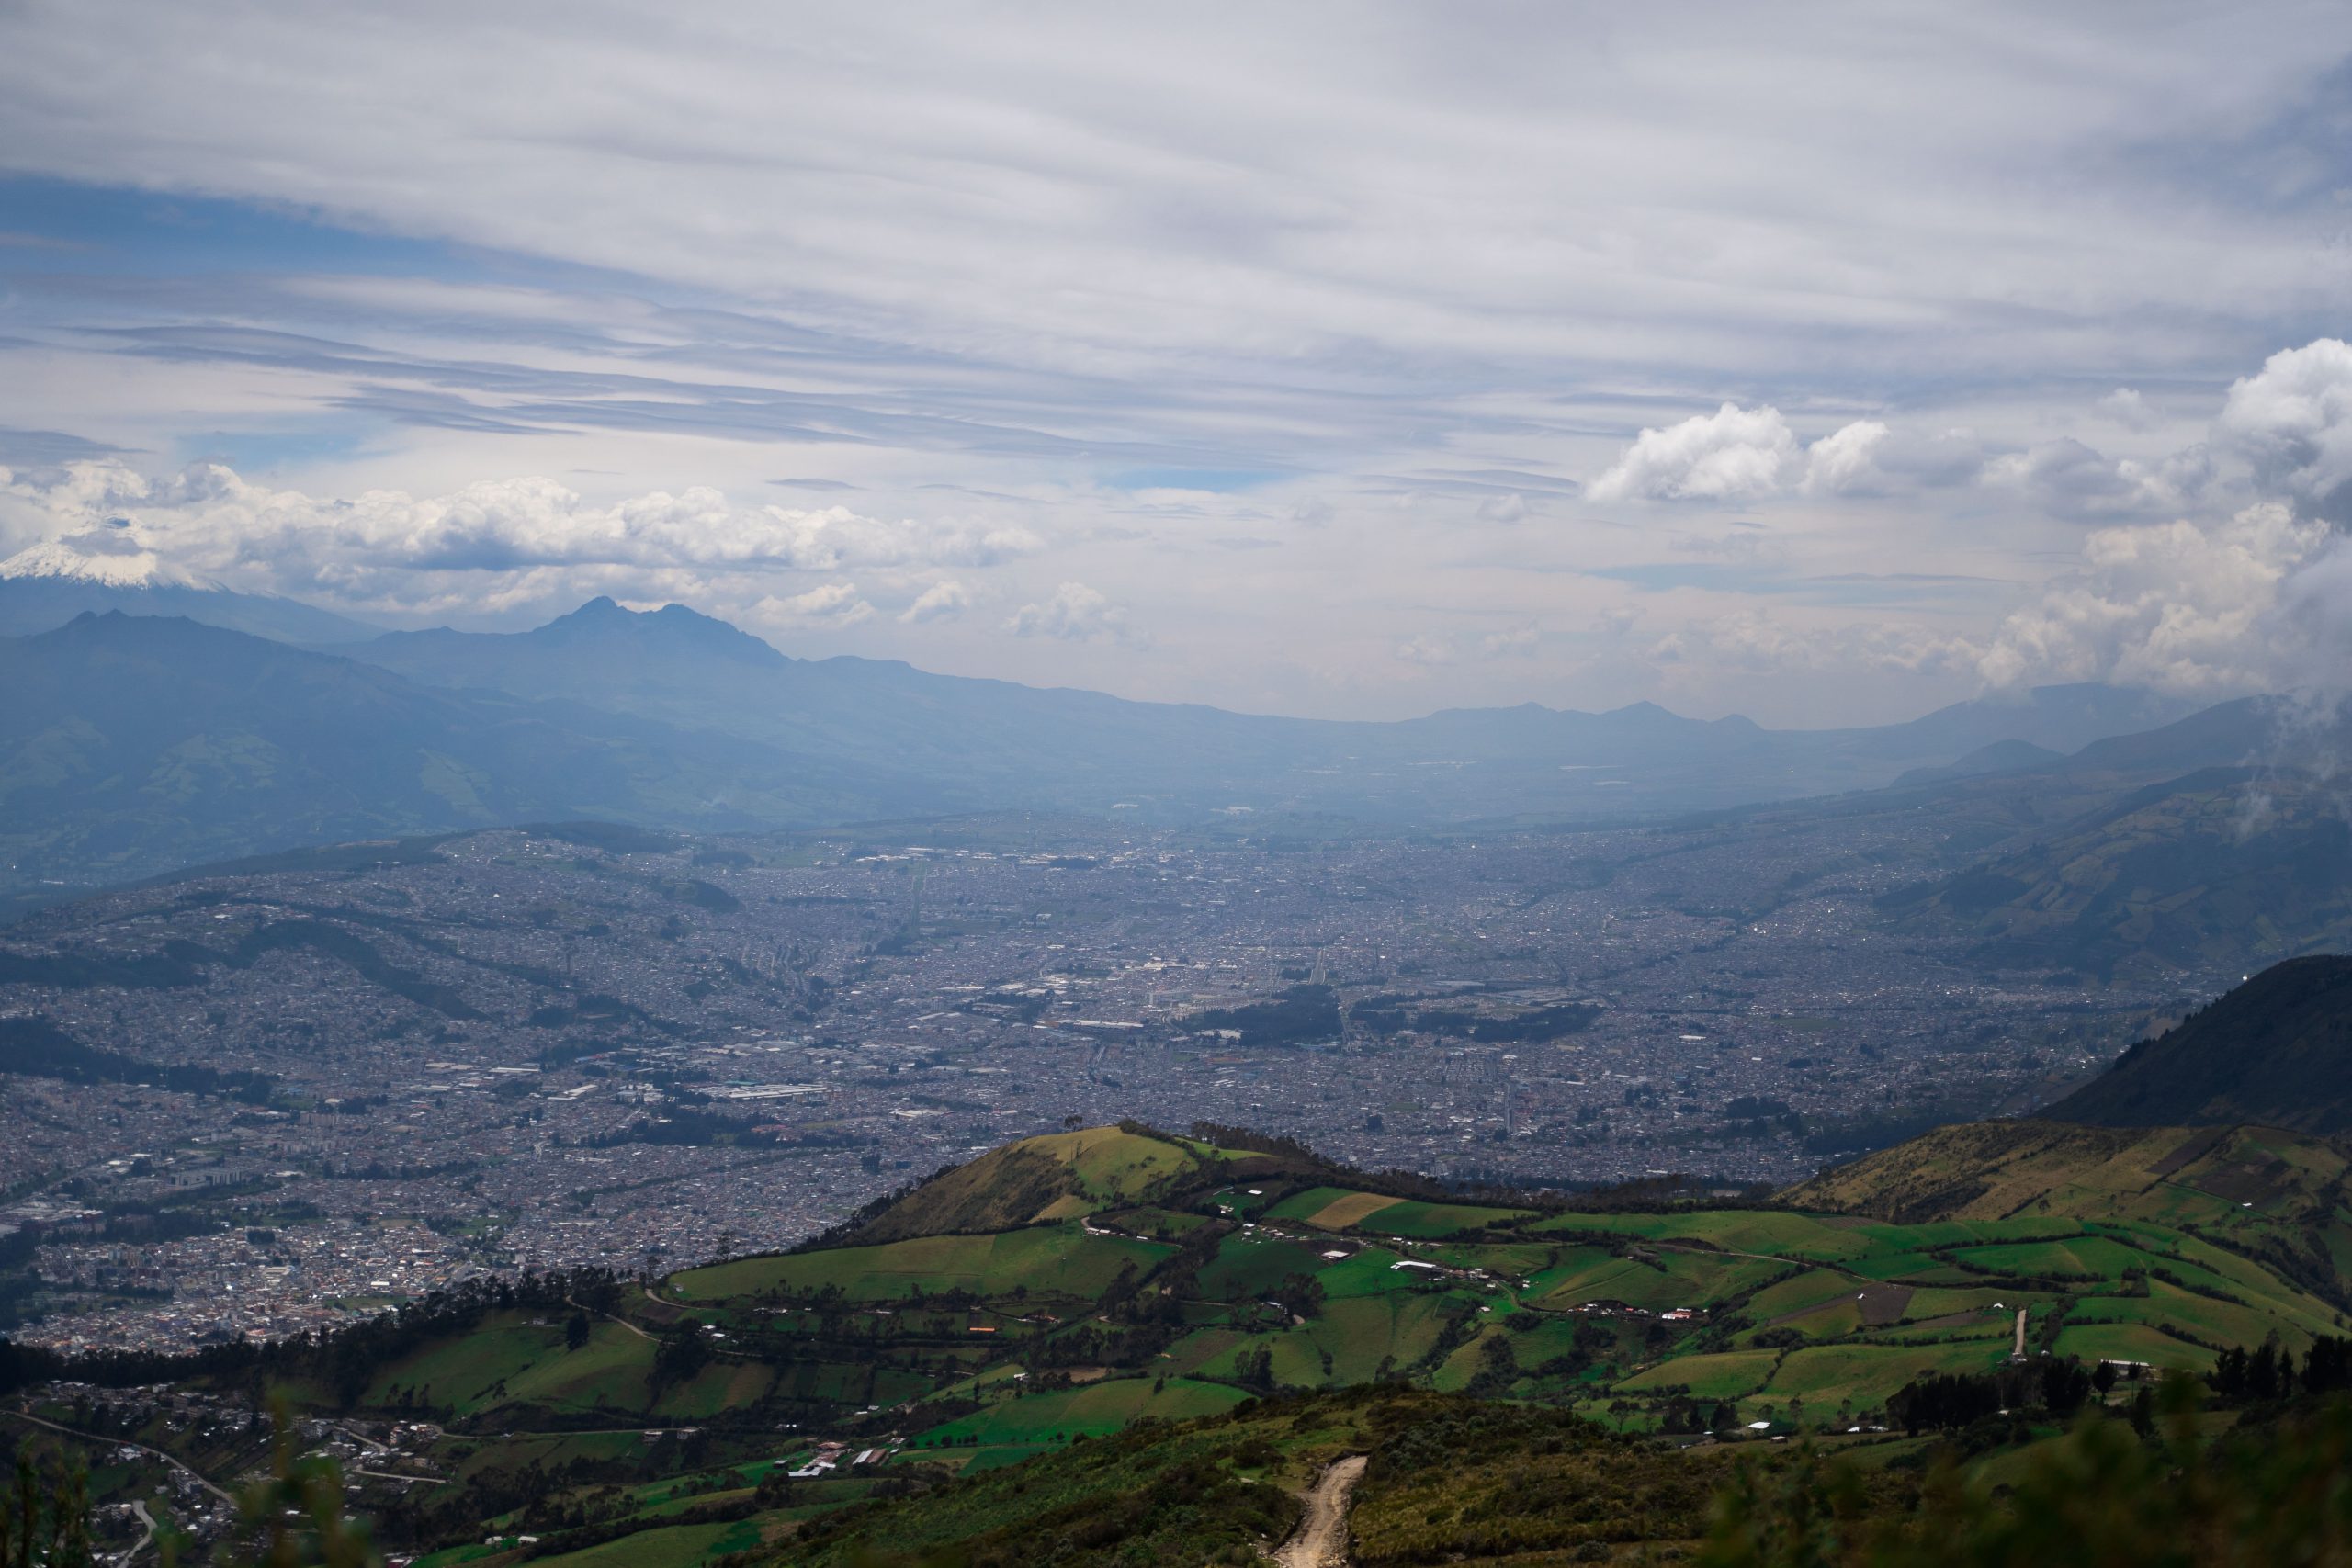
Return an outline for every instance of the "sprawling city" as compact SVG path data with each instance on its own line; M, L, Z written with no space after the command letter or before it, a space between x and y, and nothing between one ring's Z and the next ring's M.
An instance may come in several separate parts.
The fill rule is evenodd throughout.
M1922 1124L1984 1111L2089 1069L2189 991L2081 990L2038 975L1974 977L1955 953L1890 930L1872 906L1925 846L1844 830L1751 838L1702 828L1288 845L1016 818L937 823L930 838L688 840L590 826L477 833L344 869L202 875L79 902L22 921L0 936L9 1010L144 1064L256 1075L266 1094L8 1077L5 1221L43 1238L11 1285L26 1343L166 1349L304 1330L483 1271L599 1266L631 1272L788 1247L842 1221L876 1195L1021 1136L1130 1117L1173 1129L1221 1122L1292 1137L1363 1169L1404 1168L1490 1185L1567 1188L1673 1174L1733 1185L1788 1183L1905 1115Z
M0 1568L2352 1568L2352 10L2277 0L2222 6L1465 6L1388 0L1148 8L1002 0L929 4L20 0L0 6Z

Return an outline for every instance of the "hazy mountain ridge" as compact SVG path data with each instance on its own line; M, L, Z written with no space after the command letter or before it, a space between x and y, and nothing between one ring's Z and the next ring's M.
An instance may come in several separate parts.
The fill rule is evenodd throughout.
M737 827L827 819L897 797L892 783L746 741L576 705L424 688L390 671L180 619L115 614L86 616L40 637L0 640L0 682L12 694L0 717L0 838L21 879L129 880L193 863L342 840L545 818L586 818Z
M1104 795L1177 793L1195 810L1227 806L1339 811L1384 821L1623 814L1630 808L1720 804L1760 795L1781 798L1887 784L1906 767L1935 765L1998 740L2080 741L2177 717L2188 704L2098 686L2068 686L1955 705L1904 725L1845 730L1770 731L1742 716L1694 721L1645 701L1600 714L1521 704L1518 707L1448 710L1397 723L1309 720L1232 713L1203 705L1133 702L1091 692L933 674L899 662L850 658L793 660L723 623L675 605L639 615L600 599L529 633L399 633L348 651L431 683L589 701L730 731L797 750L942 769L943 776L1000 792L999 801L1104 809ZM1618 777L1563 777L1564 772L1623 773Z
M33 636L61 627L84 614L179 617L251 636L300 645L350 646L382 635L379 628L289 599L247 594L192 581L100 575L45 568L62 564L47 558L28 561L28 550L0 564L0 637Z
M586 816L653 827L752 829L1012 808L1133 814L1139 822L1193 822L1244 808L1258 819L1305 814L1385 828L1602 820L1883 785L1905 771L1989 746L2005 758L2060 728L2088 735L2178 705L2101 687L2061 687L1951 706L1907 725L1844 731L1769 731L1742 717L1693 721L1645 702L1599 715L1540 707L1447 711L1396 724L1290 719L931 673L891 660L794 659L728 624L676 605L639 614L602 598L528 633L397 632L326 653L155 616L107 612L5 647L0 661L28 695L0 729L0 796L10 807L18 882L129 880L187 864L346 839ZM2188 721L2194 755L2222 751L2260 717L2252 710ZM2125 759L2160 757L2176 741L2103 741ZM2078 812L2116 784L2062 779Z
M2335 788L2301 771L2207 767L2097 802L2074 819L2028 827L1941 883L1917 885L1881 900L1890 916L1920 931L1958 930L1976 936L1983 959L1998 966L2070 968L2108 979L2127 973L2254 965L2352 943L2352 832ZM2143 749L2118 747L2086 750L2139 756ZM2020 797L2039 781L2019 781Z

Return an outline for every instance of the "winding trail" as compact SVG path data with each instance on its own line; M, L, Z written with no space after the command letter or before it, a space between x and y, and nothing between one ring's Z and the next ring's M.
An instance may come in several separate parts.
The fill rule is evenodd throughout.
M1305 1498L1306 1512L1298 1528L1276 1552L1273 1561L1282 1568L1344 1568L1347 1563L1348 1513L1353 1489L1366 1469L1368 1455L1352 1455L1331 1463Z

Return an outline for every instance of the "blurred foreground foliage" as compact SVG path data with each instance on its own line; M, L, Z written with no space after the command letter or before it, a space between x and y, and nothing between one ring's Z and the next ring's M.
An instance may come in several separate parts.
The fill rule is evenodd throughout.
M2161 1437L2143 1438L2129 1425L2094 1411L2064 1437L2036 1447L2007 1488L1970 1482L1949 1458L1929 1471L1915 1498L1892 1508L1883 1485L1849 1461L1803 1451L1778 1466L1743 1466L1718 1496L1714 1528L1698 1560L1706 1568L2352 1568L2352 1404L2340 1398L2280 1414L2209 1442L2201 1436L2194 1389L2186 1379L2166 1382Z

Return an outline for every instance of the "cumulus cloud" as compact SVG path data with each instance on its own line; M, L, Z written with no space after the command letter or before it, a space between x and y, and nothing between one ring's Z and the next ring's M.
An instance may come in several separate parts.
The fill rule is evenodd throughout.
M1799 444L1775 407L1745 410L1727 400L1713 414L1694 416L1666 428L1644 428L1624 453L1586 489L1589 499L1605 503L1632 499L1671 500L1743 500L1770 494L1781 489L1789 472L1802 464Z
M2044 681L2102 680L2183 694L2221 695L2300 684L2314 642L2333 617L2302 609L2346 575L2341 545L2324 524L2297 517L2289 506L2273 502L2247 507L2224 522L2205 527L2188 520L2101 528L2086 538L2081 565L2049 586L2038 603L2009 615L1978 661L1980 674L1996 687Z
M1479 657L1489 660L1510 657L1532 657L1540 641L1537 628L1531 623L1515 626L1482 637L1477 643Z
M200 464L171 476L150 477L119 462L74 464L51 483L15 480L0 491L10 536L37 540L110 536L118 552L147 551L166 568L244 586L356 603L419 604L453 574L526 581L549 570L723 575L990 566L1037 551L1042 541L1024 527L955 520L884 520L838 507L738 506L714 488L655 491L600 504L546 477L485 480L437 497L379 490L347 498L322 498L254 483L220 464Z
M1776 409L1768 405L1747 411L1727 400L1713 414L1695 416L1662 429L1645 428L1621 457L1586 489L1588 497L1604 502L1631 500L1752 501L1796 488L1815 494L1865 488L1879 472L1874 459L1892 435L1888 426L1877 421L1856 421L1804 447Z
M846 626L866 619L875 615L874 607L860 597L854 582L843 581L821 584L797 595L764 598L754 609L801 622Z
M1430 634L1420 634L1398 642L1394 650L1394 655L1399 661L1427 667L1437 667L1454 663L1460 656L1450 639Z
M1020 637L1047 637L1073 641L1127 640L1130 637L1125 612L1097 591L1081 582L1065 581L1046 600L1022 605L1005 625L1008 630Z
M2196 505L2214 480L2214 465L2206 447L2198 445L2154 462L2110 458L2075 438L2063 436L1986 462L1982 475L1986 485L2017 491L2053 515L2087 518L2172 512Z
M1804 488L1812 492L1835 492L1858 488L1876 471L1875 457L1892 434L1888 426L1877 421L1858 421L1815 443L1808 452Z
M920 624L948 619L961 615L971 604L970 592L961 583L952 579L933 584L925 590L896 617L901 624Z
M2231 387L2216 426L2217 436L2232 453L2250 464L2257 484L2267 493L2290 501L2303 514L2323 517L2340 525L2352 524L2352 344L2327 337L2270 356L2258 374L2240 379Z
M1536 653L1541 638L1533 623L1522 623L1475 637L1422 633L1398 642L1392 650L1395 658L1403 662L1431 668L1455 664L1471 660L1488 662L1509 658L1531 658Z
M2102 528L2086 538L2081 564L2049 585L2038 602L2007 616L1978 664L1984 677L1998 686L2035 680L2101 679L2203 696L2267 690L2335 698L2352 686L2352 346L2332 337L2272 355L2258 372L2233 383L2213 429L2213 447L2245 465L2264 500L2218 523L2186 517L2165 523ZM2052 458L2037 447L2042 479L2097 502L2185 506L2211 490L2215 464L2201 447L2158 465L2115 464L2110 477L2086 448Z

